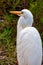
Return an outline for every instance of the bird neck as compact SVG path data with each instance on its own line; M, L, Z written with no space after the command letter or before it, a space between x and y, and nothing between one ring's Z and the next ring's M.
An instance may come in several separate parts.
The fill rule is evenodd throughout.
M20 32L23 30L19 24L17 26L17 43L18 45L18 41L20 37L18 36L20 36Z
M20 33L23 29L27 27L31 27L33 23L33 18L31 16L31 20L28 15L26 18L21 16L18 21L17 28L17 34L21 34Z
M19 33L23 30L21 26L20 25L19 23L17 26L17 34L21 34Z

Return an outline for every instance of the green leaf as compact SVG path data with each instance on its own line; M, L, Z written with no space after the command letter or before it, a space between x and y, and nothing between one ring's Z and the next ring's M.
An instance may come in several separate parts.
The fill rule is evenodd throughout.
M41 23L43 23L43 17L41 17L40 20Z

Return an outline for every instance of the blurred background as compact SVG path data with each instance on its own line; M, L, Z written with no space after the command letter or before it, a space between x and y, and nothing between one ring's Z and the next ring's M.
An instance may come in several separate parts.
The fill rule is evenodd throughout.
M16 47L16 42L17 28L17 22L19 17L15 15L10 14L9 11L12 10L18 10L16 11L24 9L28 9L32 12L34 17L34 21L33 26L36 27L40 34L42 41L42 47L43 45L43 1L41 0L0 0L0 65L18 65L17 60Z

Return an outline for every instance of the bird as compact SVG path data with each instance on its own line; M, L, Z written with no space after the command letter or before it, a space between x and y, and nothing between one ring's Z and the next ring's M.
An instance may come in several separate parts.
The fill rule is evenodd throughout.
M34 21L32 12L31 11L27 9L24 9L20 11L10 11L11 14L15 14L19 16L18 22L17 25L17 43L16 47L17 51L17 55L18 65L41 65L42 61L42 42L41 37L38 31L35 27L32 26Z

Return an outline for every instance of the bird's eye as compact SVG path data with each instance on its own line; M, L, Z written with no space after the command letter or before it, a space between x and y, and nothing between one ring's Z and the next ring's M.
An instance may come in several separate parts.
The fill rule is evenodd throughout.
M22 13L23 15L23 10Z

